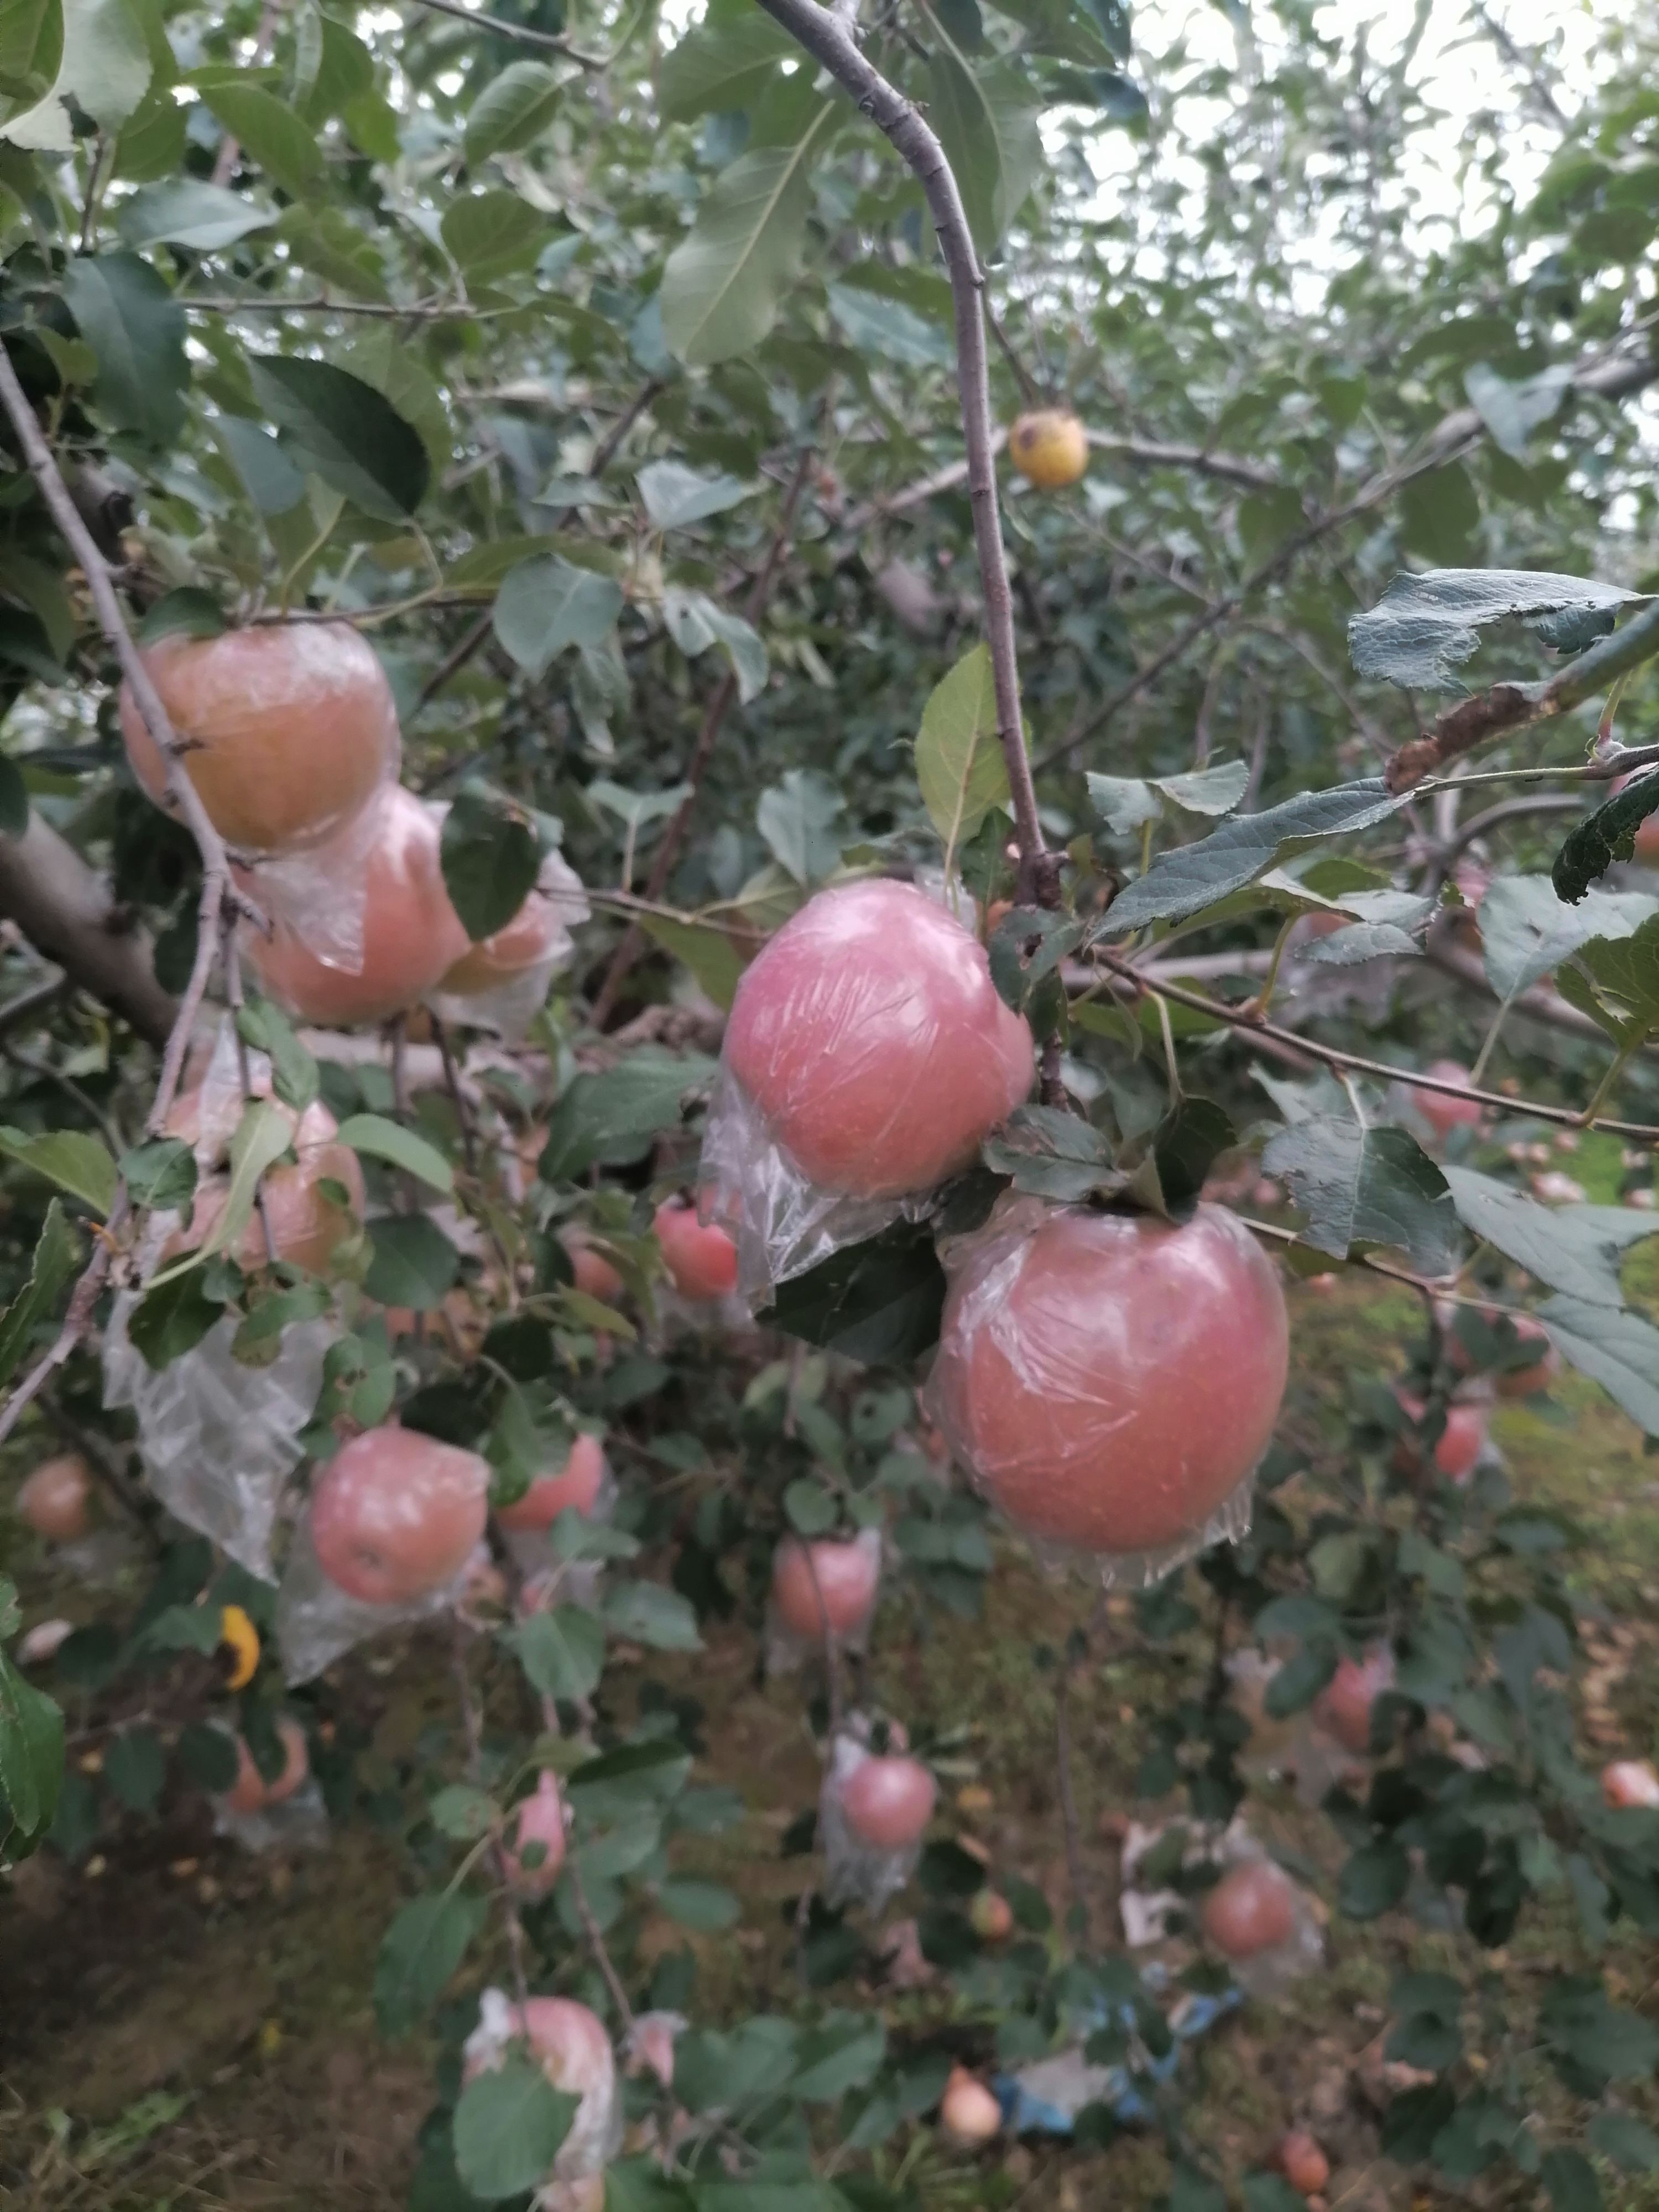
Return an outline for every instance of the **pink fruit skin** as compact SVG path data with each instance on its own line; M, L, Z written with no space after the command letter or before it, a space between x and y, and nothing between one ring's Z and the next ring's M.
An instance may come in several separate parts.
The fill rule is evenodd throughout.
M1425 1090L1413 1090L1413 1096L1417 1112L1437 1134L1443 1136L1458 1126L1475 1126L1481 1121L1485 1109L1477 1099L1456 1098L1447 1094ZM1439 1080L1466 1085L1471 1082L1471 1070L1451 1060L1436 1060L1422 1072Z
M379 810L374 842L365 865L355 842L341 849L341 876L365 872L366 884L362 965L357 974L327 965L279 921L271 939L252 933L248 953L267 989L302 1018L335 1028L386 1020L414 1006L469 950L466 933L449 901L441 870L439 821L413 793L392 785L374 803ZM256 902L260 890L258 871L238 878ZM318 866L327 866L329 847L315 854ZM354 842L360 828L354 823L346 836Z
M997 2098L981 2081L962 2068L953 2069L940 2103L940 2119L945 2130L963 2144L971 2146L988 2142L1002 2128L1002 2111Z
M514 2026L526 2036L551 2084L583 2099L593 2094L608 2097L614 2077L614 2058L609 2037L597 2016L586 2007L573 2000L534 1996L514 2011ZM481 2069L469 2066L469 2076Z
M622 1275L613 1265L589 1244L573 1235L562 1239L570 1259L575 1288L604 1304L614 1307L626 1289Z
M90 1524L91 1476L84 1461L74 1454L56 1457L38 1466L21 1486L17 1497L17 1510L23 1521L38 1534L51 1542L73 1541L86 1534Z
M665 2089L672 2087L676 2026L671 2016L657 2012L637 2018L631 2043L634 2063L631 2071L647 2070L653 2075Z
M1307 2131L1290 2130L1280 2141L1276 2160L1290 2185L1305 2197L1317 2195L1323 2191L1330 2178L1330 2163L1318 2142Z
M738 1273L737 1250L727 1233L717 1225L701 1224L695 1206L682 1199L669 1199L656 1209L653 1228L670 1276L680 1295L694 1301L725 1297L735 1288Z
M326 1270L332 1253L362 1217L366 1205L365 1186L358 1158L351 1147L334 1142L338 1125L321 1102L314 1102L296 1120L293 1141L297 1163L269 1169L259 1184L264 1212L277 1258L319 1273ZM187 1226L168 1241L167 1254L194 1249L208 1239L228 1199L228 1178L216 1178L198 1184ZM264 1227L257 1210L243 1232L234 1255L246 1269L264 1266L268 1259ZM336 1206L317 1187L324 1178L339 1183L348 1194L348 1210Z
M276 1722L277 1733L284 1751L284 1766L275 1780L269 1781L260 1773L243 1738L237 1736L238 1773L234 1784L222 1800L228 1810L248 1815L288 1800L301 1786L309 1771L307 1743L303 1729L295 1719L284 1716Z
M1188 1224L1175 1228L1150 1217L1053 1211L1005 1263L994 1245L969 1261L950 1286L929 1407L991 1500L1024 1533L1103 1554L1157 1551L1199 1531L1262 1456L1273 1431L1288 1375L1288 1320L1278 1276L1249 1234L1225 1209L1201 1204Z
M726 1036L726 1060L776 1139L813 1185L860 1196L883 1199L928 1189L971 1164L984 1137L1029 1094L1035 1068L1030 1030L995 993L985 951L969 930L913 885L872 879L820 891L766 945L741 978Z
M1601 1778L1603 1796L1612 1808L1659 1808L1659 1774L1649 1761L1613 1761L1603 1769Z
M1266 1862L1252 1862L1235 1867L1220 1879L1205 1899L1201 1917L1206 1933L1224 1955L1234 1960L1244 1960L1286 1942L1295 1930L1294 1897L1287 1877Z
M481 1457L391 1423L362 1433L344 1446L321 1472L311 1500L311 1534L319 1562L325 1576L352 1597L376 1605L405 1603L440 1588L456 1576L484 1532L489 1469Z
M511 1816L514 1841L504 1850L512 1885L521 1896L535 1898L546 1894L556 1884L565 1856L566 1839L564 1809L556 1776L545 1771L539 1775L535 1792L520 1804ZM532 1868L523 1863L526 1847L534 1844L544 1846L541 1861Z
M852 1541L817 1540L808 1545L789 1537L778 1545L773 1559L772 1598L778 1619L794 1636L821 1638L826 1626L836 1634L846 1634L866 1625L873 1608L880 1577L880 1553L875 1546Z
M932 1817L937 1789L932 1773L918 1761L906 1757L873 1756L865 1759L841 1787L841 1805L849 1827L860 1841L879 1850L906 1850L920 1840Z
M1468 1479L1484 1447L1486 1431L1485 1413L1479 1406L1455 1403L1447 1408L1445 1424L1432 1455L1437 1469L1449 1480L1460 1486ZM1409 1475L1420 1472L1420 1455L1414 1438L1402 1436L1395 1449L1395 1465L1398 1472ZM1402 1409L1413 1421L1421 1421L1425 1409L1423 1401L1398 1389L1395 1394Z
M1391 1685L1395 1675L1392 1652L1381 1646L1359 1662L1344 1655L1330 1683L1315 1703L1315 1717L1337 1741L1354 1754L1363 1754L1370 1749L1371 1710L1376 1697Z
M537 1477L523 1497L509 1506L497 1509L497 1517L503 1526L514 1530L540 1531L549 1528L560 1513L570 1506L584 1514L591 1514L603 1480L605 1466L600 1439L585 1433L575 1437L567 1462L560 1473Z

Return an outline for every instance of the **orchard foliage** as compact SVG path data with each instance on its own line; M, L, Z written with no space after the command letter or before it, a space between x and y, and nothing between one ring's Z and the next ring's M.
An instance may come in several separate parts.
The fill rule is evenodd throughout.
M1187 2124L1196 2039L1377 1924L1388 1943L1392 2086L1377 2154L1491 2204L1636 2205L1658 2031L1659 1815L1638 1778L1603 1786L1578 1701L1588 1566L1609 1540L1516 1492L1485 1427L1504 1396L1547 1392L1565 1369L1659 1437L1659 1353L1650 1286L1659 889L1641 864L1659 649L1650 394L1657 236L1651 27L1615 9L1570 85L1532 26L1468 23L1492 110L1449 118L1405 40L1286 1L1131 21L1118 0L915 0L866 7L866 60L921 108L958 185L998 346L991 359L1030 757L1048 855L1012 844L1022 732L998 728L1009 668L976 575L957 310L921 181L794 35L811 0L17 0L0 9L0 337L19 401L0 435L0 1382L17 1478L15 1582L66 1546L94 1589L142 1556L137 1603L100 1598L50 1650L0 1578L0 1855L73 1862L175 1793L210 1792L245 1840L367 1818L404 1845L374 1982L381 2032L439 2058L410 2202L780 2212L1005 2201L1004 2121L1037 2126L1018 2069L1064 2053L1092 2193L1113 2188L1115 2138L1137 2123L1167 2148L1170 2212L1285 2212L1329 2172L1305 2131L1239 2164ZM876 1706L863 1648L885 1606L926 1625L975 1617L1022 1534L1070 1542L1041 1663L1053 1675L1059 1801L1075 1877L1066 1697L1109 1649L1152 1655L1139 1812L1161 1826L1133 1874L1162 1895L1175 1966L1162 1980L1091 1912L983 1864L947 1832L975 1716L938 1733ZM706 1869L745 1814L698 1771L708 1643L742 1625L809 1716L825 1795L781 1814L789 1972L749 2007L698 1982L750 1901ZM1105 1393L1111 1345L1068 1320L1156 1315L1150 1263L1122 1285L1043 1285L1032 1338L1005 1277L986 1291L987 1357L963 1328L963 1241L1076 1209L1079 1241L1176 1255L1236 1242L1261 1305L1248 1346L1199 1300L1186 1372L1156 1329ZM969 963L935 1063L761 1003L815 914L879 908L872 1004L927 966L919 939ZM1382 1274L1422 1317L1371 1372L1314 1378L1279 1408L1279 1289L1288 1278ZM777 1192L721 1147L733 1082L836 1197L875 1207L757 1274ZM349 1693L371 1633L453 1668L453 1725L394 1771L374 1754ZM1163 1510L1091 1517L1052 1510L1055 1435L1079 1406L1085 1486L1130 1414ZM336 651L356 672L252 739L261 790L219 753L244 670ZM1285 1723L1318 1849L1265 1861L1255 1728ZM884 1907L912 1881L914 1964L932 1973L901 2007L881 1996ZM170 765L117 640L150 653L181 744ZM69 544L48 488L60 477L87 543ZM442 1526L406 1521L417 1492L443 1488ZM499 1018L479 987L538 979Z

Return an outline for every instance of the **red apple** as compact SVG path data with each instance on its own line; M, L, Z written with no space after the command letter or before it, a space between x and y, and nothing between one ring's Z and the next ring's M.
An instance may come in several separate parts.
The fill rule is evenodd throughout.
M1215 1947L1231 1960L1244 1960L1286 1942L1296 1927L1296 1900L1291 1881L1272 1863L1253 1859L1235 1866L1222 1876L1205 1898L1200 1915L1203 1929Z
M488 993L515 981L523 973L568 953L572 925L587 918L588 910L579 878L556 854L543 863L544 882L532 890L515 915L491 936L471 945L445 974L441 988L447 994L465 998Z
M1609 1763L1602 1771L1601 1779L1604 1799L1613 1808L1659 1808L1659 1774L1650 1761L1626 1760Z
M93 1476L85 1459L72 1452L42 1462L26 1480L17 1493L16 1509L21 1517L35 1533L51 1542L71 1541L85 1535L89 1527Z
M497 1509L497 1518L507 1528L539 1532L549 1528L562 1510L570 1508L591 1515L605 1476L603 1446L599 1438L585 1432L576 1436L566 1461L558 1471L536 1477L525 1494L513 1504Z
M1486 1436L1486 1411L1477 1404L1458 1402L1447 1407L1444 1427L1433 1451L1434 1464L1441 1474L1460 1486L1469 1479L1484 1448ZM1411 1478L1422 1473L1422 1455L1415 1436L1403 1433L1395 1444L1393 1462L1396 1472ZM1394 1395L1411 1422L1420 1423L1425 1412L1424 1401L1397 1388Z
M268 1781L257 1766L242 1736L235 1738L239 1769L236 1778L222 1800L227 1808L240 1814L252 1814L289 1799L301 1786L309 1772L308 1748L305 1732L297 1720L289 1716L282 1716L275 1725L284 1752L284 1765L276 1779Z
M1288 1373L1288 1317L1276 1273L1237 1217L1206 1204L1179 1228L1148 1216L1054 1209L981 1239L953 1274L930 1389L931 1410L985 1494L1024 1533L1104 1555L1158 1551L1200 1530L1261 1458L1273 1431Z
M459 1573L485 1530L489 1469L483 1458L390 1422L362 1433L342 1448L323 1470L312 1492L310 1534L323 1572L349 1595L372 1605L404 1604L440 1589Z
M929 1189L972 1163L985 1136L1028 1095L1033 1078L1033 1048L1027 1024L1004 1004L992 983L987 954L972 933L912 884L867 879L821 891L770 939L741 977L726 1035L726 1060L775 1139L813 1185L859 1196L884 1199Z
M940 2120L945 2131L964 2147L979 2147L994 2137L1002 2126L1002 2111L997 2098L977 2077L958 2065L949 2075L940 2105Z
M570 1999L532 1996L520 2007L509 2005L498 1990L486 1990L481 2000L481 2025L465 2047L464 2079L469 2081L503 2063L511 2041L522 2036L551 2087L580 2100L569 2130L555 2158L550 2172L568 2186L600 2179L599 2170L610 2149L616 2087L614 2058L610 2039L601 2021L586 2006Z
M969 1905L969 1917L975 1931L983 1941L997 1943L1006 1941L1014 1929L1013 1911L1006 1898L988 1887L975 1893Z
M508 1816L513 1841L503 1848L509 1882L520 1897L536 1898L547 1894L556 1883L565 1856L566 1840L565 1811L556 1774L544 1769L538 1775L535 1791L515 1808ZM526 1863L526 1850L533 1844L543 1847L539 1863L532 1866Z
M344 839L315 854L316 866L325 869L335 854L343 885L362 876L364 893L362 959L356 973L325 963L278 917L270 940L255 932L249 938L249 955L267 990L301 1018L331 1028L381 1022L414 1007L468 950L467 935L447 896L440 861L440 826L432 811L413 793L392 785L376 799L373 840L364 858L361 848L364 825L350 824ZM255 871L238 878L257 903L260 899L260 878Z
M1371 1712L1376 1698L1392 1685L1395 1674L1393 1654L1387 1645L1376 1646L1361 1662L1344 1654L1332 1680L1315 1703L1315 1718L1347 1750L1358 1755L1369 1752L1371 1741Z
M653 1225L669 1275L681 1296L691 1300L711 1300L728 1295L736 1286L738 1267L736 1248L724 1229L700 1222L695 1205L676 1197L666 1200L656 1209Z
M214 825L233 850L275 855L314 846L345 826L380 785L396 778L400 750L397 717L390 686L373 648L347 624L294 623L254 626L204 640L170 635L146 649L143 659L184 750L182 763ZM123 737L136 776L152 800L166 805L166 767L125 683L118 701Z
M567 1231L560 1237L571 1261L575 1289L614 1309L625 1292L625 1283L618 1269L577 1231Z
M1306 2198L1322 2194L1328 2185L1331 2172L1328 2159L1316 2140L1307 2130L1297 2129L1287 2131L1276 2147L1275 2161L1291 2187Z
M919 1842L933 1815L937 1788L930 1771L918 1760L902 1755L872 1755L865 1758L840 1786L840 1803L849 1828L860 1842L883 1850L907 1850Z
M352 1234L367 1205L363 1176L355 1151L336 1141L338 1125L325 1105L316 1100L298 1116L279 1105L294 1127L295 1163L271 1167L261 1179L260 1191L276 1257L318 1273L325 1273L337 1247ZM213 1175L198 1183L188 1220L167 1243L166 1257L194 1249L207 1240L223 1212L231 1188L228 1175ZM264 1265L268 1258L264 1225L256 1207L231 1255L247 1270ZM200 1124L200 1107L185 1099L168 1127L191 1142L187 1131ZM319 1187L325 1181L341 1185L349 1202L342 1208Z
M820 1639L827 1628L838 1637L864 1628L874 1610L881 1569L879 1540L816 1540L807 1544L790 1536L779 1543L774 1555L770 1594L777 1619L792 1634L803 1638Z
M1479 1125L1484 1117L1485 1109L1479 1100L1468 1097L1458 1097L1449 1093L1413 1087L1411 1094L1418 1115L1442 1139L1457 1127ZM1443 1059L1431 1061L1422 1073L1438 1080L1467 1086L1473 1080L1469 1069L1456 1061Z

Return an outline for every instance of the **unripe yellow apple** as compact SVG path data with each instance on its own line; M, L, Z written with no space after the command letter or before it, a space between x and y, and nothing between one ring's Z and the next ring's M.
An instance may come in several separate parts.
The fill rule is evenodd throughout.
M1023 414L1015 422L1009 434L1008 450L1013 466L1033 484L1042 489L1061 489L1078 481L1086 471L1088 453L1088 438L1082 422L1067 410L1042 408Z

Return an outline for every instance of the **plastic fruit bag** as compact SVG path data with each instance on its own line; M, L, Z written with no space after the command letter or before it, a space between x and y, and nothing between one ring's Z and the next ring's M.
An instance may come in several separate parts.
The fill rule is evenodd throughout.
M491 937L470 947L448 969L427 1002L441 1021L490 1030L510 1042L520 1041L545 1003L550 983L575 957L574 931L590 919L591 909L579 876L561 854L554 851L543 859L537 884L516 915Z
M876 1753L861 1740L862 1721L853 1716L833 1741L820 1792L817 1838L826 1863L825 1897L831 1905L857 1903L878 1913L910 1880L920 1861L923 1838L934 1802L932 1778L920 1764L898 1753ZM876 1793L866 1790L872 1781L892 1784ZM863 1805L860 1794L869 1794L872 1802Z
M555 2156L547 2179L532 2199L539 2212L585 2212L587 2206L603 2207L603 2190L583 2186L596 2182L622 2145L623 2121L613 2051L602 2023L588 2008L570 1999L531 1996L520 2008L492 1986L479 1996L479 2022L463 2046L463 2075L466 2081L502 2065L514 2044L526 2045L553 2087L580 2100L568 2130Z
M861 1654L866 1650L879 1595L883 1542L880 1528L869 1527L851 1539L805 1541L793 1535L781 1540L775 1553L766 1619L765 1662L768 1675L792 1671L805 1662L823 1660L827 1636L840 1651Z

